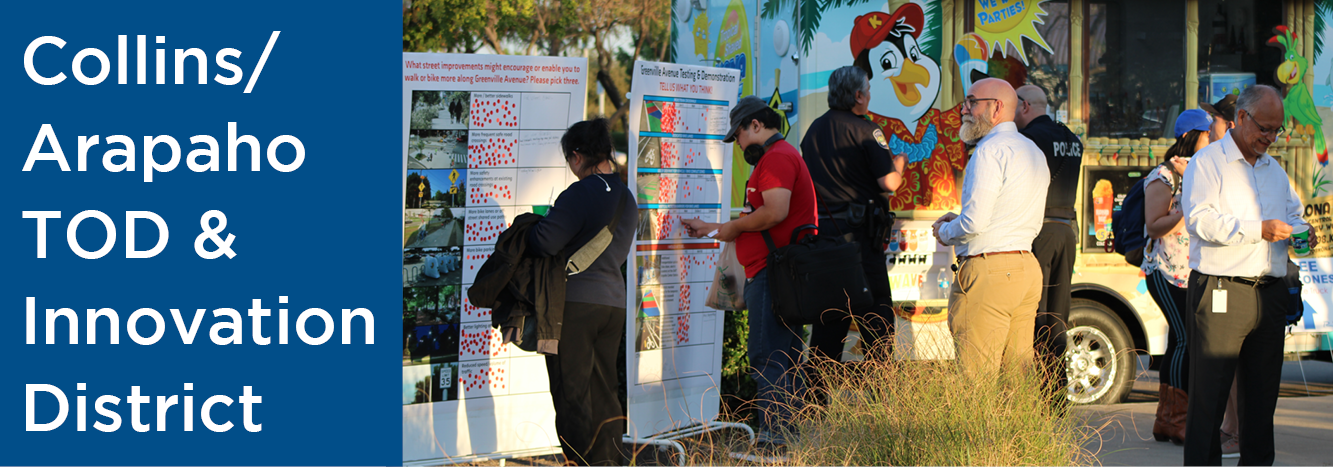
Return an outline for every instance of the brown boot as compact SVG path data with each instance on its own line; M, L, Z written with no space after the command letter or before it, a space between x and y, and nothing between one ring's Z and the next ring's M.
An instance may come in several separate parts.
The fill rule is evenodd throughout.
M1172 387L1168 387L1172 394L1172 407L1170 411L1170 429L1167 433L1173 443L1179 445L1183 445L1186 432L1186 423L1188 403L1188 395L1184 390Z
M1160 442L1168 441L1170 438L1170 410L1174 393L1169 389L1173 389L1164 383L1159 385L1159 403L1157 406L1156 415L1152 430L1154 439Z

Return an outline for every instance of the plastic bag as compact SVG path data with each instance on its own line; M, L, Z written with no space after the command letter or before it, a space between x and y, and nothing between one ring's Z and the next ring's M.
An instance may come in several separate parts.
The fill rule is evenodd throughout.
M746 309L744 293L746 277L744 270L737 257L734 242L726 242L716 265L713 281L706 300L705 305L713 309L733 311Z

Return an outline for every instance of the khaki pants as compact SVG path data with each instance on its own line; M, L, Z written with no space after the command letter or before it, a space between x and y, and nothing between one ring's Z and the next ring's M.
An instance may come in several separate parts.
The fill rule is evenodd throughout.
M970 374L997 372L1002 366L1006 369L1028 369L1034 361L1033 337L1036 313L1041 294L1043 276L1039 264L1029 251L1016 254L985 255L963 260L950 292L948 316L949 325L958 345L958 360Z

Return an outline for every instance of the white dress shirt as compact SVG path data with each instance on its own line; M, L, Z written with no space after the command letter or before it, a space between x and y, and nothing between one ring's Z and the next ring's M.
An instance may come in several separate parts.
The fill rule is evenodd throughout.
M1018 132L1014 122L1005 122L997 125L979 141L967 164L962 189L962 207L958 218L939 226L939 239L942 243L955 246L955 254L960 256L1009 251L1029 251L1042 225L1050 177L1044 154L1033 142Z
M1214 276L1253 277L1263 276L1284 277L1288 261L1287 241L1267 242L1262 237L1262 221L1275 218L1294 226L1305 223L1301 217L1303 206L1282 167L1269 155L1261 154L1253 167L1245 160L1229 131L1224 138L1209 145L1195 154L1183 177L1182 206L1187 217L1186 228L1190 235L1189 265L1194 270Z

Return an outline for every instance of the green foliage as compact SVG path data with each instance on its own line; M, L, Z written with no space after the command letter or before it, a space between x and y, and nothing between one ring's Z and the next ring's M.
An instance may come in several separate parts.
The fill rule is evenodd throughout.
M805 54L809 54L814 38L820 27L823 12L828 10L867 3L871 0L768 0L761 9L761 16L766 19L774 18L788 3L795 3L799 12L799 25L798 32L801 49ZM943 19L941 14L939 1L929 1L923 7L926 23L921 33L919 43L923 53L938 60L942 49L942 29Z
M797 0L766 0L761 8L761 19L771 19L776 18L777 14L781 12L781 10L789 4L794 4Z
M418 194L431 192L429 178L422 177L419 173L413 172L408 175L406 183L405 193L405 197L408 208L419 208L423 197ZM424 183L424 190L420 185Z
M662 59L666 62L675 62L677 56L676 45L679 39L679 30L676 28L679 21L674 7L670 8L671 20L670 35L665 54Z
M744 412L748 402L754 399L757 392L757 387L749 372L750 366L747 353L748 329L748 310L725 311L724 326L724 336L722 358L722 377L720 387L723 402L727 408L726 412L734 414L739 421L749 418L748 413Z
M1314 26L1314 34L1312 34L1314 42L1314 56L1311 63L1317 62L1323 53L1323 45L1324 31L1327 23L1325 18L1329 16L1333 16L1333 0L1314 0L1315 11Z
M799 20L798 35L801 49L805 55L809 55L814 37L819 28L823 9L820 5L820 0L799 0ZM827 2L833 0L824 0Z
M922 53L938 61L941 57L942 33L943 18L940 12L940 2L937 0L928 2L923 7L925 23L918 42L921 48ZM947 69L946 64L940 64L942 68Z
M412 0L403 10L403 50L411 52L439 51L446 52L474 53L484 45L499 53L532 53L542 55L561 55L565 46L580 39L578 8L592 0Z
M1329 191L1327 187L1333 183L1326 179L1324 170L1320 167L1316 167L1317 174L1312 183L1312 190L1313 196L1319 196L1324 192Z
M438 320L437 312L440 307L442 291L442 286L432 287L403 287L403 308L404 326L408 327L417 324L422 324Z
M439 114L437 113L443 108L439 105L424 105L413 108L410 119L410 129L427 129L431 127L432 119L437 118Z
M487 30L494 32L515 29L520 18L531 15L533 4L532 0L414 0L406 4L403 13L403 50L410 52L442 51L447 52L475 52L484 41Z
M799 28L798 30L802 51L808 55L815 35L818 31L822 17L822 13L827 10L867 3L871 0L790 0L800 2Z

